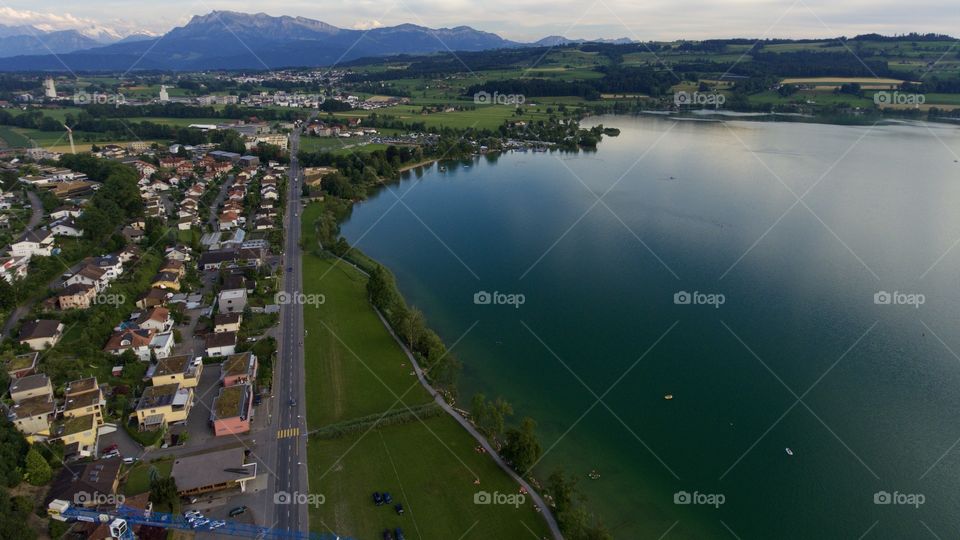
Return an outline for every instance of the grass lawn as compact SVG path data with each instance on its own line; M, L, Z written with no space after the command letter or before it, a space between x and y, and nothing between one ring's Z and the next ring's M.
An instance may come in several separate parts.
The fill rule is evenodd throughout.
M122 489L123 494L129 496L135 495L149 491L150 487L150 478L149 471L151 466L155 466L158 472L161 477L168 477L171 473L173 461L169 458L147 463L143 462L139 462L131 468Z
M320 531L333 531L360 539L377 539L384 528L402 527L408 538L539 538L548 533L545 523L529 504L519 506L474 504L474 495L479 489L513 495L519 487L497 467L489 456L475 453L476 441L451 417L444 415L326 440L311 438L308 442L308 467L311 492L325 495L325 504L310 508L312 529ZM303 269L306 294L324 294L325 302L318 307L304 307L307 403L308 427L317 427L430 402L431 398L418 383L403 352L377 318L365 295L366 278L350 265L313 254L313 224L320 212L320 204L309 205L302 213L305 246ZM370 498L373 491L389 491L406 509L405 516L397 516L391 508L376 507ZM475 478L481 479L480 487L474 485Z
M324 294L326 303L317 307L304 306L304 321L308 334L305 339L308 427L313 428L386 411L409 389L402 401L410 406L425 403L431 399L412 374L412 367L398 346L386 331L367 302L365 288L366 278L345 263L332 264L335 260L304 254L305 294ZM311 212L304 212L304 219L309 218Z
M310 508L310 522L314 530L339 533L363 540L379 538L384 529L402 527L407 538L438 539L510 539L539 538L549 534L545 522L533 509L528 498L522 506L474 504L474 494L480 490L505 494L517 494L517 487L487 456L474 452L474 442L452 418L445 415L416 422L374 430L364 436L351 436L334 440L310 440L308 444L308 467L311 492L325 495L325 504ZM371 496L373 491L387 491L404 506L405 514L398 517L391 507L374 505ZM480 486L474 486L475 476L481 478Z

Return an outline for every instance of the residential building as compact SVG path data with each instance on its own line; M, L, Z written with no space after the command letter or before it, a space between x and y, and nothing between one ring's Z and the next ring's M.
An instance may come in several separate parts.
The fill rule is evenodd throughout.
M19 379L36 373L37 364L40 354L38 351L24 354L17 355L7 361L4 367L10 379Z
M222 314L229 313L242 313L246 307L247 303L247 291L244 287L240 289L225 289L220 292L218 296L218 312Z
M193 388L181 388L176 382L159 386L151 386L146 388L138 401L135 412L140 430L161 429L170 424L185 421L193 404Z
M56 297L58 306L60 310L77 309L87 309L94 303L97 293L96 287L92 285L81 283L74 283L63 289Z
M57 344L62 336L64 325L57 320L39 319L38 320L28 321L22 325L18 338L20 343L28 346L33 350L38 351L53 347Z
M237 313L218 314L214 316L214 333L231 332L239 332L243 317L242 312L235 312Z
M53 482L45 500L45 504L56 499L67 501L78 506L91 508L95 507L108 496L116 494L119 486L122 459L117 458L104 460L99 460L62 468Z
M103 408L105 404L105 399L95 376L69 382L64 391L63 417L77 417L91 415L95 418L97 426L103 425L104 421Z
M248 351L243 353L233 354L226 359L221 364L221 371L220 380L222 385L226 387L242 384L252 384L255 380L258 367L258 359L253 353Z
M16 241L11 244L9 252L11 256L16 257L48 256L52 255L55 237L49 230L40 229L31 231L24 232Z
M194 358L184 355L179 356L170 356L160 359L148 369L147 377L151 379L153 385L158 386L175 383L184 388L195 388L200 380L204 366L200 357Z
M248 384L241 384L222 388L215 399L211 411L210 420L213 427L215 436L236 435L249 432L253 414L252 395L252 387Z
M12 380L9 387L10 398L15 402L19 402L28 399L40 396L53 396L53 388L50 379L44 374L36 374Z
M211 357L231 355L235 353L237 334L234 332L224 332L208 334L205 339L205 347L206 355Z
M156 334L155 331L148 329L127 329L114 332L104 348L104 351L118 356L129 350L133 352L142 361L150 361L151 345Z
M134 319L134 323L140 328L152 330L159 333L171 331L174 323L170 315L170 311L166 307L156 306L146 310L141 313Z

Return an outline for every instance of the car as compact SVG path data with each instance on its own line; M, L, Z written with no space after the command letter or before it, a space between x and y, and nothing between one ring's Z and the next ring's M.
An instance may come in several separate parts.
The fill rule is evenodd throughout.
M295 407L296 405L296 400L292 399L291 398L288 402L288 405L291 407Z
M288 266L287 268L287 272L290 273L293 271L293 267L292 266Z
M209 527L210 529L214 529L225 526L227 522L220 520L216 521L214 521L210 523Z
M107 459L121 456L118 450L112 450L114 451L107 452L102 454L101 457L103 459Z
M107 453L115 451L119 451L119 447L117 443L115 443L111 445L105 448L104 447L103 453Z
M210 520L205 518L201 518L193 522L191 526L195 529L203 527L210 523Z
M397 540L405 540L405 537L402 529L398 527L399 528L396 528L394 532L395 538Z
M378 506L382 505L384 501L382 495L378 492L374 492L372 497L375 504Z
M401 503L397 503L394 507L395 510L398 515L403 515L404 513L404 509L402 504Z
M382 496L385 503L391 503L392 501L392 497L389 492L384 492Z
M123 463L126 464L132 464L136 462L137 460L137 458L133 457L125 457L127 458L123 458Z
M239 506L234 508L229 511L228 516L231 517L235 517L245 513L247 511L247 507L245 505L243 506Z
M382 536L384 540L394 540L391 532L389 529L385 529Z
M192 519L190 518L196 519L201 518L203 517L201 512L193 510L189 511L183 512L183 516L188 519Z

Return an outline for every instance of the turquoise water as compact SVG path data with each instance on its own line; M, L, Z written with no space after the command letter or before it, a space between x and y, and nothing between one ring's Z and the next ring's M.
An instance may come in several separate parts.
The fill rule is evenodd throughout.
M342 231L348 240L392 269L407 300L421 309L464 364L461 395L466 402L475 391L506 397L520 414L536 418L546 454L537 471L543 478L558 466L576 475L597 513L618 538L695 538L860 538L906 538L955 537L960 529L960 443L960 362L960 245L960 163L960 137L955 127L918 125L855 127L787 123L678 121L655 118L607 117L594 120L623 130L618 138L606 138L594 154L516 153L416 172L356 207ZM474 304L478 291L523 294L522 306ZM674 304L679 291L723 295L721 306ZM676 492L697 493L721 505L675 504ZM879 291L899 292L896 302L923 301L922 305L874 303ZM923 504L874 504L875 493L896 493L898 501ZM586 476L593 468L602 474L597 481Z

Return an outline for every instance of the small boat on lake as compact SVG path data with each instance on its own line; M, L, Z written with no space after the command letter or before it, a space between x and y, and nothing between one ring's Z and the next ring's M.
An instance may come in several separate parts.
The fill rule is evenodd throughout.
M664 397L665 400L672 400L674 396L672 395L674 394L665 394Z
M791 448L787 447L786 449L785 447L785 453L786 451L787 455L792 456L794 455L794 453Z

